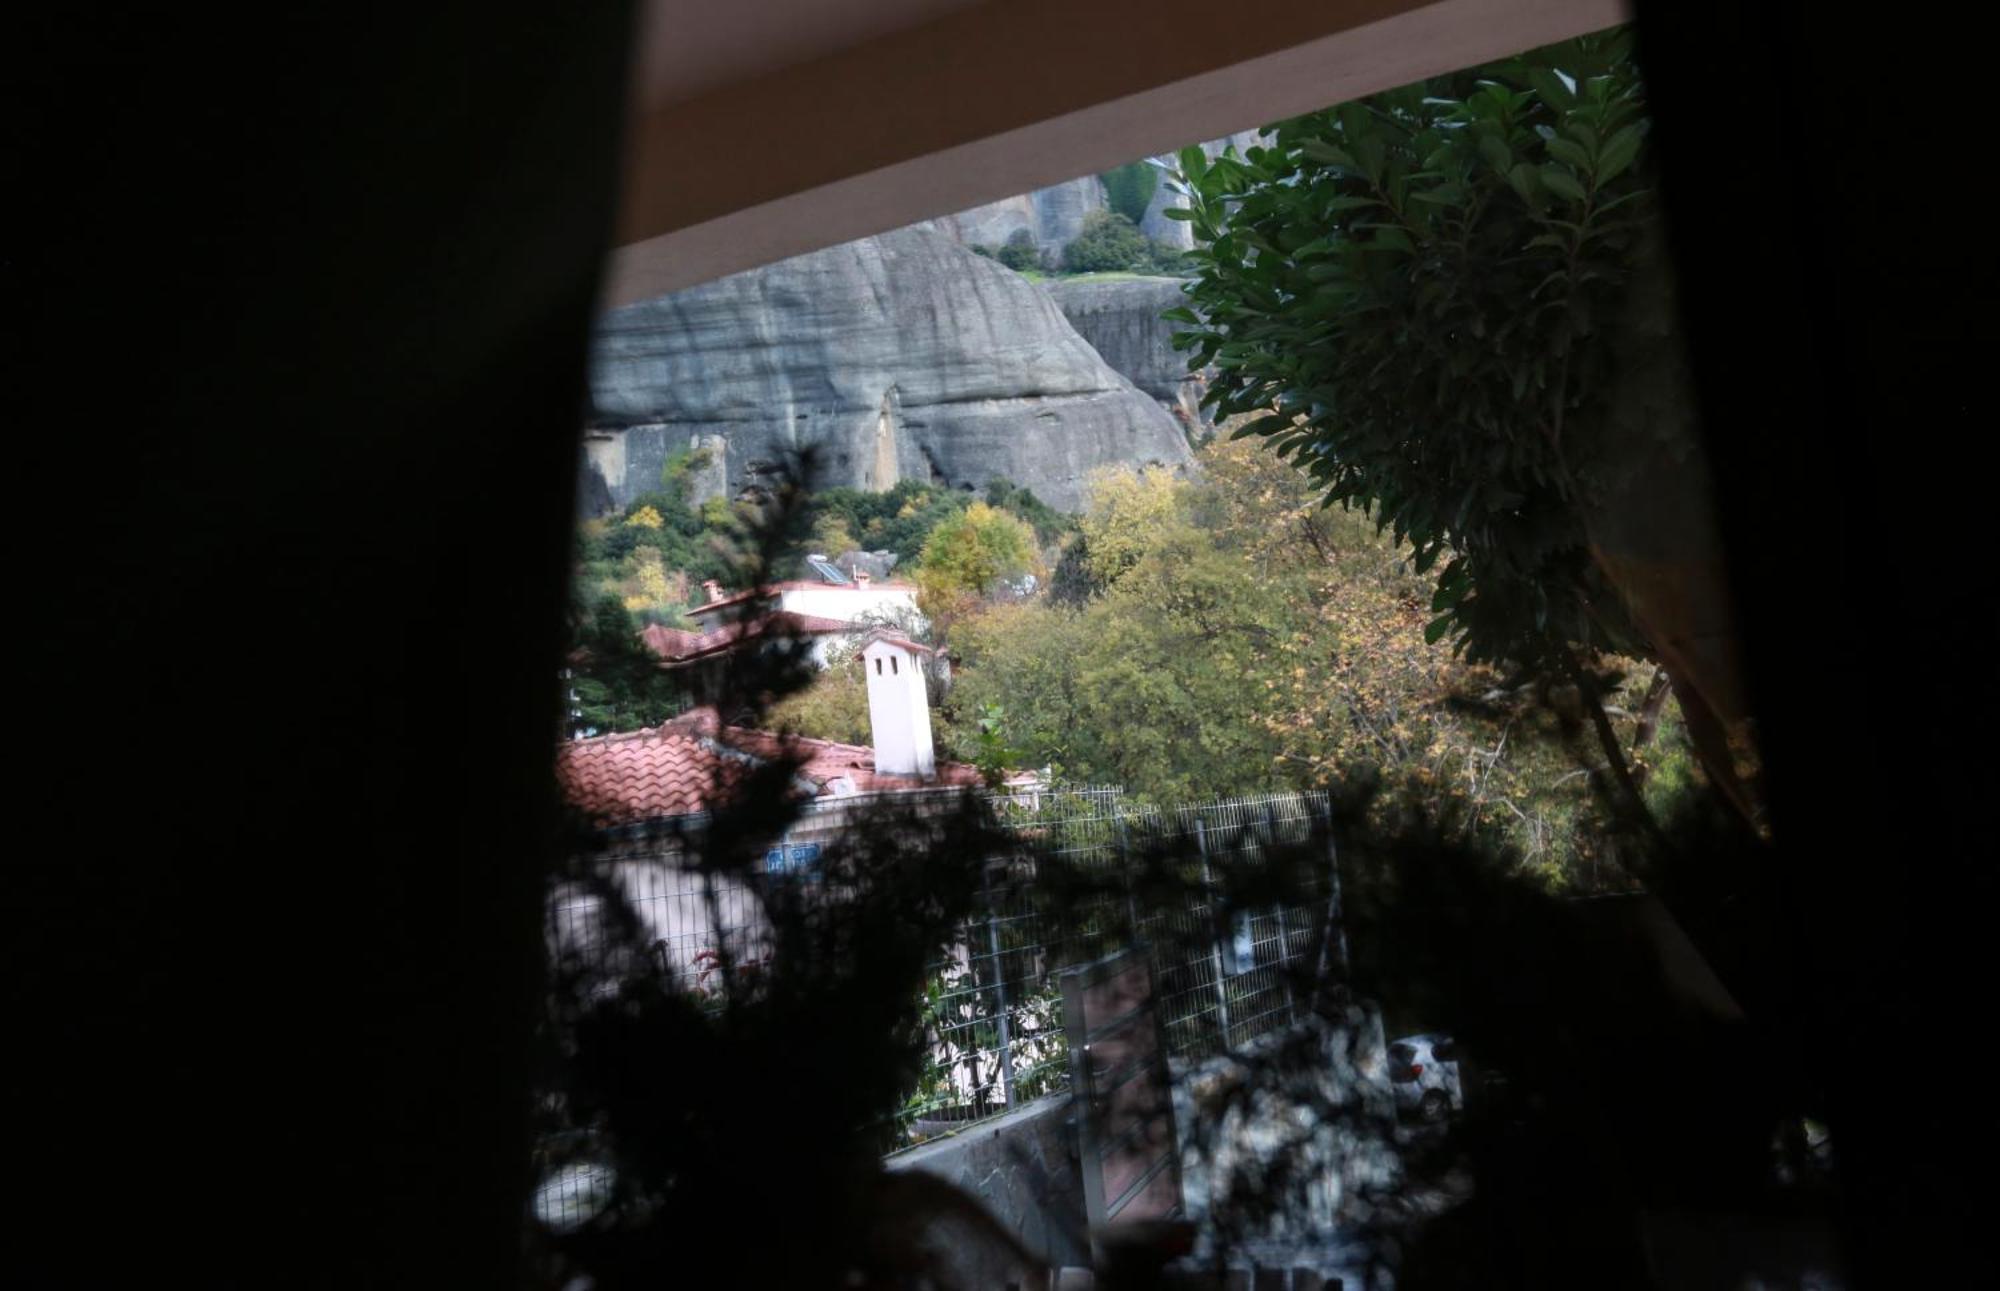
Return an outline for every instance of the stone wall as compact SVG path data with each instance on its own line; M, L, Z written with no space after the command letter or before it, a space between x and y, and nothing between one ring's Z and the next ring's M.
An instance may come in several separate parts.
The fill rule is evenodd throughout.
M888 1169L924 1171L950 1182L978 1200L1034 1254L1052 1267L1088 1267L1091 1262L1071 1095L1065 1092L1029 1103L1019 1111L887 1159Z

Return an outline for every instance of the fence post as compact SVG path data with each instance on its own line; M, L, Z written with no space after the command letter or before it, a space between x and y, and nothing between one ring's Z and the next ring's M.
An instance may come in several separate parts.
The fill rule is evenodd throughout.
M1221 938L1224 931L1222 915L1213 883L1204 821L1198 813L1195 818L1196 839L1200 856L1203 882L1208 901L1211 932L1211 955L1223 1049L1226 1053L1231 1047L1231 1027Z
M996 1002L998 1047L1004 1095L1009 1111L1016 1109L1015 1082L1011 1059L1011 1040L1004 967L997 928L998 919L993 896L991 866L985 870L985 887L989 949L993 960L993 977Z
M1119 813L1115 817L1118 847L1118 862L1125 891L1128 917L1128 938L1129 948L1136 948L1139 942L1139 919L1133 887L1128 830L1123 814Z
M1330 886L1326 929L1322 941L1316 975L1315 1006L1324 1003L1329 955L1336 952L1343 980L1349 975L1350 965L1344 927L1337 849L1333 837L1333 822L1330 802L1322 791L1320 816L1327 833L1328 862Z
M1281 900L1274 907L1280 949L1278 970L1286 1001L1288 1023L1294 1023L1298 1020L1290 967L1291 957L1285 901ZM1276 841L1277 825L1274 805L1267 799L1264 808L1266 836L1261 859L1268 873L1271 863L1271 850Z

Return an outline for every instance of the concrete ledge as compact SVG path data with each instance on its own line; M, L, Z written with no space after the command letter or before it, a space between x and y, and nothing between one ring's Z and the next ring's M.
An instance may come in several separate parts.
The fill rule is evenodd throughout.
M1090 1265L1082 1182L1072 1121L1072 1097L1066 1092L1031 1102L1017 1111L884 1159L886 1169L924 1171L955 1185L982 1203L1028 1250L1053 1268Z
M1096 172L1139 157L1224 135L1621 22L1628 17L1627 0L1242 0L1222 15L1201 0L1014 0L956 7L914 27L892 30L782 66L744 65L688 98L666 84L637 84L628 128L622 209L604 305L612 308L797 254ZM648 42L696 39L703 33L657 0Z

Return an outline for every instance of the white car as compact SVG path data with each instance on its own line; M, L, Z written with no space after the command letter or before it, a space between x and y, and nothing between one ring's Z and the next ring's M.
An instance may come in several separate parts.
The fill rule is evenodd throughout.
M1401 1038L1388 1046L1388 1074L1399 1111L1414 1111L1427 1123L1442 1122L1448 1115L1463 1110L1463 1094L1455 1045L1448 1036L1426 1034Z

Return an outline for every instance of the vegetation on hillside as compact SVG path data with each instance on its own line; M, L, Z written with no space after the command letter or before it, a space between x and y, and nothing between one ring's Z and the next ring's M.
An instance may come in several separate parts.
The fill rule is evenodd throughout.
M998 739L1020 765L1048 766L1064 779L1118 784L1154 802L1379 779L1383 811L1417 806L1509 845L1552 882L1591 877L1609 837L1598 784L1607 759L1590 740L1585 692L1570 680L1509 674L1430 638L1430 585L1374 514L1323 506L1319 484L1251 439L1213 443L1202 450L1200 479L1185 482L1162 471L1105 470L1093 480L1085 513L1065 518L1015 486L996 482L985 499L908 481L881 495L837 488L816 494L781 551L888 544L957 665L934 721L941 756L988 761ZM751 513L706 508L713 525L671 491L588 528L584 547L606 583L580 583L572 705L579 727L607 731L654 724L678 710L680 694L637 637L658 598L621 599L671 549L723 560ZM1652 667L1599 651L1581 663L1636 781L1656 808L1699 779L1676 706ZM830 669L771 714L786 729L843 742L868 743L866 686L855 659L837 654ZM667 570L670 589L684 589L697 570ZM1025 595L1021 574L1054 574Z
M1160 472L1107 471L1097 478L1078 538L1090 587L1079 604L1050 598L991 606L958 622L953 639L960 665L949 703L959 732L975 729L965 716L1004 703L1008 737L1026 761L1079 781L1121 784L1136 795L1162 802L1380 778L1383 810L1417 806L1508 843L1551 880L1584 875L1601 857L1602 820L1592 773L1603 761L1582 735L1579 698L1556 684L1511 685L1502 673L1426 638L1426 582L1365 514L1321 508L1313 481L1250 443L1205 449L1200 482L1180 482ZM1648 772L1648 797L1664 803L1694 776L1672 703L1648 666L1601 654L1588 665L1610 697L1614 726L1630 760ZM956 754L969 760L978 751L963 737Z
M997 248L975 244L969 248L976 254L993 259L1018 272L1036 272L1044 269L1046 259L1031 233L1026 229L1016 229L1006 243Z
M1088 215L1078 236L1064 247L1060 267L1069 274L1123 271L1147 273L1178 273L1184 269L1183 253L1145 235L1134 220L1117 211L1098 211Z
M1454 74L1287 122L1272 131L1273 144L1211 161L1197 148L1182 150L1180 172L1198 241L1190 309L1177 312L1191 363L1218 369L1204 400L1223 416L1252 415L1245 429L1312 476L1329 500L1375 507L1422 572L1436 564L1437 635L1449 634L1475 658L1538 662L1559 642L1595 646L1632 643L1591 564L1579 511L1597 423L1607 415L1610 315L1631 274L1637 231L1650 214L1652 186L1638 162L1646 123L1628 36L1583 40L1508 64Z
M1191 264L1185 253L1144 233L1139 225L1152 192L1149 186L1134 211L1130 200L1112 192L1109 209L1088 214L1077 236L1061 248L1041 248L1026 229L1016 230L1003 246L971 245L969 250L1036 279L1049 274L1065 277L1099 274L1179 275L1187 273ZM1156 184L1158 172L1150 162L1138 162L1105 176L1109 193L1109 177L1137 168Z
M665 464L660 489L640 496L614 515L586 521L578 528L576 566L571 588L570 727L573 733L623 731L656 724L682 710L683 691L640 640L640 633L651 624L693 630L686 609L702 600L701 582L714 578L728 586L741 564L741 546L759 527L759 507L715 498L694 505L689 482L701 463L682 453ZM1039 574L1075 523L1026 489L1002 479L988 484L983 499L963 490L906 480L881 493L842 487L815 491L787 517L786 533L775 538L770 566L790 576L803 576L806 554L887 551L896 557L896 578L919 582L939 621L949 621L955 604L990 593L996 580ZM825 704L804 696L797 727L808 734L866 743L866 700L856 672L854 694Z
M1673 643L1712 633L1719 596L1690 561L1664 588L1647 582L1658 564L1624 559L1635 544L1699 553L1706 538L1699 472L1679 469L1697 449L1691 430L1664 262L1655 254L1656 199L1644 149L1648 123L1629 30L1591 36L1282 122L1241 156L1183 149L1178 177L1197 239L1188 308L1170 311L1192 369L1215 369L1204 402L1304 472L1322 501L1365 510L1411 550L1414 572L1427 575L1425 636L1450 640L1468 658L1574 686L1633 808L1639 799L1600 708L1616 697L1597 686L1588 661L1607 650L1675 666L1670 684L1689 709L1708 769L1743 807L1737 751L1723 749L1727 678L1691 676L1697 656ZM1619 519L1643 492L1654 514L1647 537Z
M812 503L808 541L831 554L850 547L895 551L957 672L938 721L941 753L971 761L999 747L1072 780L1112 783L1156 802L1375 779L1379 810L1416 809L1508 846L1551 879L1575 878L1607 855L1618 788L1624 810L1659 807L1698 779L1669 676L1593 556L1586 513L1605 485L1601 428L1619 415L1608 371L1651 197L1642 162L1643 98L1623 36L1582 41L1286 122L1243 157L1183 151L1180 174L1198 244L1179 344L1215 375L1206 398L1242 443L1206 447L1199 481L1121 469L1098 475L1085 514L1070 520L1003 484L983 499L908 481L883 494L829 489ZM1155 254L1125 208L1151 197L1121 169L1112 210L1095 214L1062 259L1068 270L1127 270ZM789 705L784 718L805 733L853 741L865 736L865 686L856 668L836 666ZM667 613L686 567L629 550L618 567L620 602L635 614ZM616 532L690 538L687 507L629 510Z
M1099 174L1109 209L1137 225L1141 222L1159 186L1160 170L1148 159L1141 159Z

